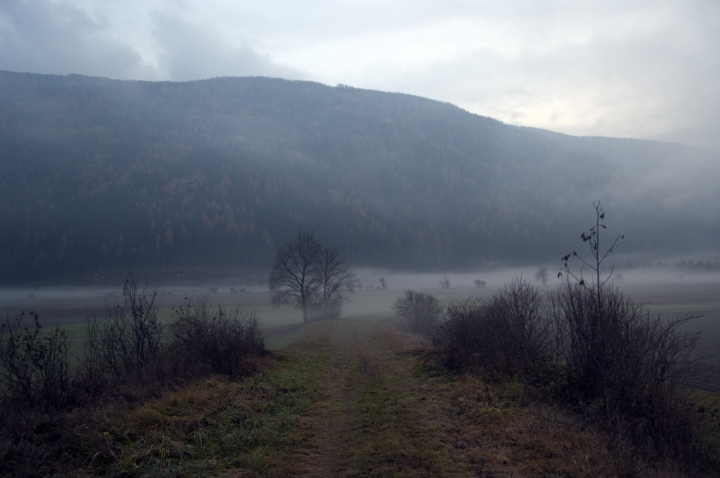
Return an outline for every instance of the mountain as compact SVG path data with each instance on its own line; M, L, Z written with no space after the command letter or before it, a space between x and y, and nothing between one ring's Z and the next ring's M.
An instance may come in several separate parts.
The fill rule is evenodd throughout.
M477 267L490 264L556 260L577 245L580 233L592 224L592 202L602 200L612 233L626 233L623 249L658 256L695 252L717 254L720 160L718 153L677 144L625 139L572 137L535 129L516 127L470 113L452 105L407 95L268 78L220 78L180 83L112 80L75 75L63 76L0 72L0 284L13 284L86 278L99 273L141 268L170 271L190 268L239 272L270 267L274 249L302 227L341 249L353 264L407 269Z

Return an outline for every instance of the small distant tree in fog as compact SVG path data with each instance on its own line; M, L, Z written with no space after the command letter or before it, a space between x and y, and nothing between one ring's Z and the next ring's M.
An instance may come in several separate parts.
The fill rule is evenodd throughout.
M440 284L443 289L449 289L450 287L450 281L448 277L446 276L438 282L440 283Z
M380 287L384 290L387 290L387 283L385 278L383 277L382 276L379 280Z
M542 267L541 268L537 270L534 276L535 280L541 282L544 287L547 283L549 279L549 274L547 269L548 268Z
M339 250L333 247L327 246L323 246L319 265L317 271L319 278L319 285L317 296L322 304L322 314L324 318L339 318L339 305L344 298L346 292L351 292L356 287L357 283L354 272L345 264L345 260L341 258Z
M479 288L485 288L486 286L486 281L478 279L477 278L474 282L475 286Z
M352 290L356 283L355 274L345 263L337 249L327 246L314 237L314 233L299 230L295 237L278 248L269 280L272 304L276 306L283 304L295 304L303 309L303 321L307 324L311 319L311 309L320 309L323 317L328 316L331 307L334 311L332 315L338 315L339 305L347 291Z
M398 298L392 307L393 312L400 321L404 328L412 332L417 333L429 338L432 334L440 320L442 315L442 306L434 296L425 293L410 291L406 291L402 297Z
M310 321L310 311L309 307L313 296L319 288L320 277L317 271L322 259L323 246L321 242L315 238L314 233L299 230L295 237L277 248L274 263L269 280L269 288L271 292L271 300L273 306L293 303L301 307L303 311L303 321L306 323Z

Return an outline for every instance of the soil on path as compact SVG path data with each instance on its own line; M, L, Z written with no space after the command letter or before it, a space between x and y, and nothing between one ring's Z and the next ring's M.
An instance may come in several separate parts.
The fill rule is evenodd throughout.
M471 377L452 378L418 365L418 359L413 353L419 346L417 340L396 330L388 320L357 316L350 319L311 324L304 339L327 347L327 365L320 380L318 399L308 409L299 426L289 437L291 446L276 450L268 475L282 476L597 476L599 468L614 468L617 464L608 462L607 452L595 435L577 432L573 423L551 410L522 406L519 402L522 398L517 390L491 388Z

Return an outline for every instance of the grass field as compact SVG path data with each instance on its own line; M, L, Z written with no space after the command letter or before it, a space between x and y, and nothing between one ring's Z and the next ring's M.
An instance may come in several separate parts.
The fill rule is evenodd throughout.
M709 361L720 369L720 303L720 283L679 281L672 283L622 284L622 290L638 302L647 303L650 310L659 312L665 317L687 314L703 316L688 323L684 330L701 332L700 348L708 355ZM108 289L88 289L64 290L38 290L33 299L26 298L26 294L12 293L0 291L0 312L12 317L24 310L33 310L39 314L42 325L62 325L74 338L82 338L84 334L86 317L96 315L101 318L107 306L121 299L119 291L108 297ZM172 308L181 305L186 298L196 300L206 297L211 304L230 308L238 306L254 309L263 329L302 323L302 312L292 306L271 307L269 292L259 289L233 295L226 286L217 294L209 293L206 287L159 289L159 320L168 322L172 316ZM392 304L403 291L399 289L364 291L352 293L342 307L344 317L361 314L376 313L390 314ZM488 298L498 289L492 286L484 288L456 287L446 290L438 289L428 290L437 296L439 300L446 302L474 297Z
M265 330L266 342L277 356L266 361L257 375L237 382L215 377L200 380L145 403L128 406L104 406L90 414L84 410L68 416L69 434L59 444L54 471L65 476L573 476L685 476L665 463L645 463L627 444L619 442L542 400L532 388L515 383L491 384L469 375L453 376L417 361L418 339L395 329L390 308L402 290L356 292L344 306L344 320L315 322L303 327L300 311L291 307L271 308L267 292L209 295L210 302L228 307L239 305L254 308ZM687 325L691 329L704 331L702 347L711 351L720 341L720 301L715 287L684 284L677 286L628 287L626 293L663 314L701 313L706 316ZM56 322L81 338L87 311L101 314L106 299L90 295L82 297L44 297L4 300L0 304L11 316L23 309L36 309L46 324ZM472 296L490 297L495 288L434 290L440 300L460 300ZM716 455L720 454L720 423L708 422L706 445ZM173 306L180 305L186 294L162 295L161 319L169 320ZM699 391L697 401L710 411L718 408L717 395Z
M434 368L417 365L418 340L395 329L384 314L365 314L338 321L317 322L298 330L286 329L291 338L260 374L238 383L211 377L131 409L100 410L77 438L86 455L68 475L153 476L354 476L432 477L441 476L511 476L534 477L557 476L684 476L666 464L642 462L630 449L593 429L581 427L580 420L535 399L530 389L518 384L487 384L472 376L449 376Z

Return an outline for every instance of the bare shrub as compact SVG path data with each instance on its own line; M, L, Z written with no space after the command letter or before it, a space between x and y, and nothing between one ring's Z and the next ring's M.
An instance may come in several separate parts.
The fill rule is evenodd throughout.
M534 381L538 380L545 372L549 357L550 325L544 310L545 306L544 298L537 288L522 278L514 278L503 289L494 295L490 303L491 313L498 318L501 328L502 341L510 351L511 358L508 362L507 371L513 375Z
M451 370L470 370L494 381L515 380L540 386L561 403L610 431L613 438L627 439L648 455L690 459L697 441L697 417L693 410L691 384L696 382L703 365L693 352L699 335L680 332L680 327L693 317L680 317L667 321L608 286L597 289L568 281L561 287L544 295L525 280L514 279L488 301L467 301L448 307L446 322L439 326L433 340L434 347L425 359L438 361Z
M562 258L566 283L551 298L555 327L557 362L565 367L566 399L589 415L602 421L617 435L626 436L646 451L687 459L692 455L697 427L689 410L690 392L688 385L696 381L703 362L693 354L699 335L680 332L679 327L694 317L688 316L666 321L650 313L644 304L637 304L622 294L609 283L613 269L603 278L601 265L625 235L618 235L605 250L600 248L602 231L608 227L604 225L605 213L599 202L595 205L595 223L588 231L581 234L582 241L588 245L591 257L588 261L574 251ZM588 283L581 274L574 274L567 265L571 259L575 259L593 271L592 282Z
M107 379L117 382L129 376L138 374L142 369L157 367L163 343L163 326L157 320L157 291L148 292L147 285L139 288L137 275L129 273L125 281L122 294L124 298L123 303L108 307L103 319L99 320L94 316L88 319L86 349L81 366L90 377Z
M443 308L436 298L429 294L409 290L404 293L402 297L398 298L392 307L392 309L404 328L411 332L430 337L440 320L442 314Z
M232 376L242 376L254 371L248 357L268 354L254 311L237 308L229 312L221 307L214 308L208 307L207 298L196 302L188 301L182 306L174 310L174 320L170 326L172 337L170 348L172 359L179 363L186 372L195 375L214 373Z
M62 430L66 413L74 404L73 386L75 382L68 352L68 337L65 330L56 327L51 330L43 330L39 322L39 315L30 310L11 320L8 315L0 327L0 433L0 476L47 476L56 471L47 465L66 451L54 445L63 438Z
M701 370L702 362L693 353L699 335L680 332L679 327L693 317L686 316L665 321L650 312L644 304L637 304L613 288L602 287L598 296L597 290L569 283L551 294L552 312L555 325L557 360L563 366L566 383L563 399L589 416L599 419L612 428L613 432L631 439L636 444L666 454L682 455L688 453L693 443L693 416L689 409L691 391L688 386Z
M610 431L612 438L631 443L648 456L679 459L679 463L691 463L698 455L698 418L694 412L691 385L697 382L704 363L693 353L699 336L682 332L680 327L694 317L688 316L665 320L649 311L645 305L633 302L611 286L609 278L601 273L601 265L623 237L618 235L605 251L600 248L601 233L605 228L605 213L597 203L595 224L580 237L589 247L592 258L588 262L574 252L563 257L565 284L542 296L537 289L521 279L516 279L486 302L467 302L448 308L448 321L439 328L434 340L435 350L428 355L454 369L471 369L493 380L519 380L540 384L560 402ZM569 269L568 262L574 257L594 272L589 282Z
M27 315L24 311L12 321L8 315L0 327L0 401L5 409L24 410L40 408L46 411L63 408L67 405L73 376L71 372L68 350L68 339L66 331L57 327L48 333L43 332L39 322L39 315L31 311ZM25 320L32 320L32 325L24 326Z
M93 467L105 460L117 460L111 441L86 427L88 412L100 404L111 402L136 402L158 396L169 388L192 378L217 373L236 377L255 372L258 364L252 357L268 354L254 312L237 309L227 313L223 308L211 309L205 300L197 305L189 304L176 310L176 321L165 335L157 319L156 293L139 287L136 276L129 274L123 287L124 303L108 309L103 321L94 317L88 321L88 334L83 355L74 368L68 355L68 338L64 329L45 330L40 327L38 314L31 312L0 324L0 405L4 413L0 414L0 476L42 476L59 474L61 462L71 461L93 449L100 451L87 456ZM34 326L25 326L25 320L34 321Z
M446 322L439 327L434 339L436 356L448 367L454 369L472 369L493 380L513 378L535 382L547 375L551 360L551 328L544 311L544 299L536 288L523 279L514 279L488 301L466 301L449 307Z
M447 309L447 320L439 326L433 337L433 344L435 348L428 358L439 360L443 365L453 370L461 370L475 367L488 362L481 354L488 352L488 346L493 346L497 328L492 323L486 312L488 308L481 301L469 300L454 304Z

